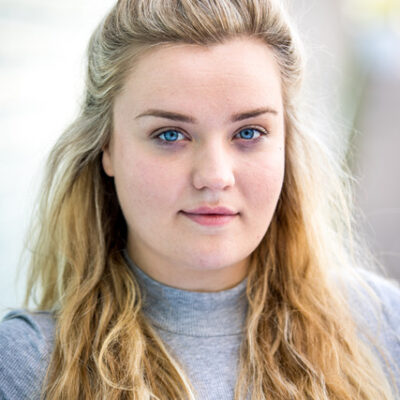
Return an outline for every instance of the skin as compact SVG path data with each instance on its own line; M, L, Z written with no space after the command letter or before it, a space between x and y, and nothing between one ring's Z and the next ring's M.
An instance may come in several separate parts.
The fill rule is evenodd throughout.
M264 236L272 218L282 187L284 171L284 124L280 72L272 51L265 43L253 38L236 38L219 45L203 46L182 44L156 47L147 53L135 64L120 94L116 97L113 111L114 127L109 144L103 150L103 168L108 175L114 178L119 201L128 226L128 253L135 263L150 276L162 283L182 289L200 291L218 291L235 286L246 276L249 266L249 258ZM194 209L201 206L225 206L237 213L228 223L220 226L203 226L187 217L182 211ZM172 116L146 115L155 114L154 109L182 114L189 120L179 120ZM162 135L167 130L175 132ZM246 127L252 130L243 132Z

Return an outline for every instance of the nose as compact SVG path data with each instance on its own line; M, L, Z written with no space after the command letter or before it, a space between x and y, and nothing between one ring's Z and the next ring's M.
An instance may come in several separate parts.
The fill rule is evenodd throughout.
M215 142L207 148L197 152L194 158L192 174L192 182L194 187L199 190L207 188L214 191L219 191L227 189L235 185L235 177L233 169L233 162L232 157L227 149L224 149L222 145L216 145Z

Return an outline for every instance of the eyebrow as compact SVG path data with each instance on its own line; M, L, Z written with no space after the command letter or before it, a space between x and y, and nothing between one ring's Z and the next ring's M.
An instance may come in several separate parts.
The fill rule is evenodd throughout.
M167 111L158 109L150 109L136 116L135 119L143 117L155 117L173 120L176 121L188 123L192 123L193 124L197 122L195 118L180 113ZM268 114L277 115L278 111L269 107L265 107L247 111L233 114L231 117L231 122L235 122L256 117L264 114Z

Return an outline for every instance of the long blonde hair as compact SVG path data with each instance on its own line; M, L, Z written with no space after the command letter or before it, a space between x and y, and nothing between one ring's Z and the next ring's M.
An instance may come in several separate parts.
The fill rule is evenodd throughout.
M243 399L249 392L252 400L270 398L275 400L300 399L372 400L393 398L380 366L366 347L360 343L345 304L333 290L327 272L350 265L351 221L345 175L339 163L302 122L298 95L304 67L301 46L283 11L276 1L266 0L119 0L94 33L89 44L86 93L79 116L60 138L50 155L38 209L38 217L31 247L32 252L26 303L35 298L38 309L51 311L56 321L54 349L43 388L42 396L51 399L151 399L168 400L195 399L192 387L178 361L174 360L141 311L141 295L135 278L123 258L122 251L126 244L126 225L120 209L112 179L104 174L101 164L102 149L108 142L113 129L112 111L114 99L123 86L128 73L144 51L167 43L188 43L209 46L240 36L255 37L263 40L273 51L281 70L286 129L286 167L283 188L275 214L267 233L252 255L247 290L249 309L240 356L240 370L234 399Z

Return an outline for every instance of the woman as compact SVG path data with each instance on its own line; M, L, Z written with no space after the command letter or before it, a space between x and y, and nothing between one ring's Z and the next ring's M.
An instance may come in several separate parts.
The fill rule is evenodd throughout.
M360 263L351 234L348 199L342 172L329 153L302 123L304 115L298 107L303 68L301 47L277 2L266 0L162 0L124 0L117 3L92 36L88 52L89 58L85 100L79 117L62 136L50 156L40 204L26 301L37 298L36 312L19 311L9 314L0 326L1 359L0 388L3 398L95 399L394 399L399 376L396 367L400 355L398 303L400 290L369 272L355 272Z

